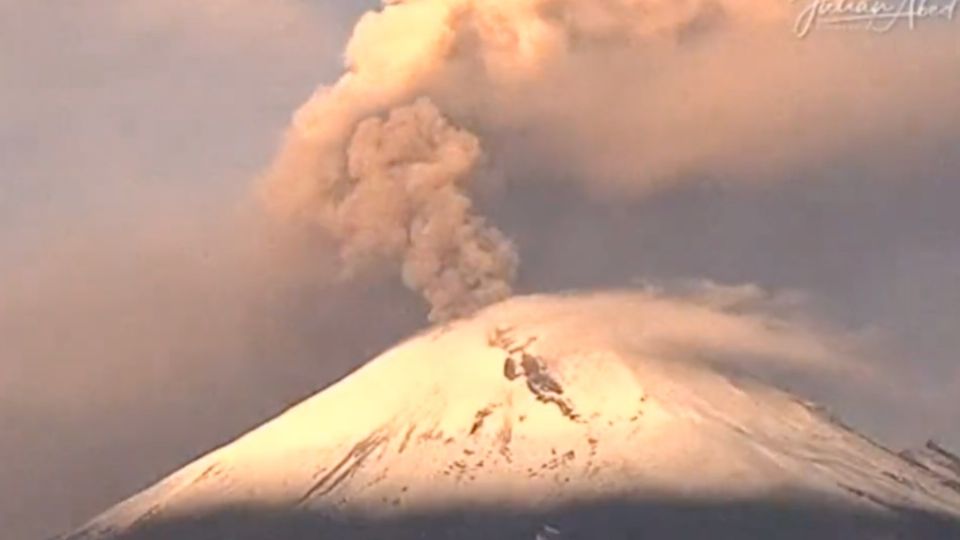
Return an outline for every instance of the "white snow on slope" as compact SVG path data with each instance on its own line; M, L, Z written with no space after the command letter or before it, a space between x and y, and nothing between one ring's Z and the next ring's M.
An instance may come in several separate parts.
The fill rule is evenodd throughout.
M663 497L730 500L772 497L786 490L799 490L880 513L901 506L960 516L960 494L935 475L821 415L815 407L788 394L751 380L734 380L695 358L697 351L718 348L747 357L775 355L792 363L842 361L807 333L760 318L718 312L712 308L636 293L612 293L583 296L517 298L489 308L472 318L430 330L391 349L344 380L229 445L202 458L91 522L76 538L101 538L159 518L170 519L236 505L276 509L322 509L385 515L426 510L444 505L493 503L533 509L596 497ZM677 346L679 335L686 336L685 348Z

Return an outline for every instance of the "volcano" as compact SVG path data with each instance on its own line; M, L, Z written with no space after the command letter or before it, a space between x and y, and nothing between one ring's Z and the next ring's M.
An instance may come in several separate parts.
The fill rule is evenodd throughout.
M813 404L753 378L730 373L698 357L697 351L652 345L665 329L682 336L685 330L682 304L641 294L608 294L520 297L490 307L473 316L424 331L377 357L348 377L232 443L209 454L98 517L63 540L493 539L788 538L960 538L960 485L944 471L890 451L835 420Z

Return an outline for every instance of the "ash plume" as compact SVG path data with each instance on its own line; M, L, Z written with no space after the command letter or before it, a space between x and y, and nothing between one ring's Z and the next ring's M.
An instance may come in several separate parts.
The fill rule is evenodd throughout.
M950 33L932 29L926 43L891 34L879 41L863 32L823 33L802 39L792 31L800 7L783 0L396 0L361 17L346 50L346 73L331 86L320 88L296 114L286 139L262 183L265 206L279 222L320 228L337 244L346 273L387 261L400 267L407 285L427 297L435 320L468 313L479 305L508 296L518 259L504 236L481 220L471 204L471 173L480 154L475 136L447 126L446 118L483 137L483 146L510 182L574 182L586 196L622 201L707 177L745 185L781 180L808 161L841 157L872 141L884 141L919 125L928 133L947 132L958 118L954 111L939 111L925 104L950 102L960 90L960 73L952 68ZM410 191L423 170L440 189ZM414 117L440 130L440 137L414 127ZM912 70L889 70L891 64L909 61ZM931 80L920 86L911 74L922 72ZM378 157L362 146L375 139ZM372 169L357 163L378 162Z
M336 217L335 235L339 241L342 259L350 268L380 261L399 261L404 283L425 298L431 306L430 320L440 321L466 314L477 308L509 297L517 263L517 257L512 245L501 233L475 214L466 190L481 156L479 141L475 136L448 123L428 100L420 99L410 106L394 108L387 118L369 118L358 124L347 151L348 184L332 209Z

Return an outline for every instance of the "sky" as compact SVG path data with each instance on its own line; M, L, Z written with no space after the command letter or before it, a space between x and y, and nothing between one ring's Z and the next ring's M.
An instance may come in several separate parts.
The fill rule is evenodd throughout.
M23 2L1 0L0 39L5 52L0 59L0 323L0 518L6 538L43 538L67 530L189 460L226 441L297 401L346 369L345 357L357 362L404 333L386 323L384 342L355 347L321 363L301 350L350 324L323 314L325 330L282 341L291 346L280 354L291 361L272 366L272 355L241 343L243 302L232 304L229 297L252 286L255 276L230 272L245 245L213 246L228 214L242 205L251 182L269 160L294 109L324 77L333 77L341 66L339 50L360 7L357 3L137 1L120 3L101 0ZM311 312L309 296L289 309ZM262 288L252 295L267 303L272 292ZM255 321L266 334L270 331L267 317ZM223 395L223 401L200 399L213 394ZM183 309L189 298L198 305Z
M322 388L425 323L426 307L389 274L344 284L332 277L328 258L262 226L250 188L273 160L291 116L320 83L333 83L341 72L344 45L356 18L374 2L283 0L0 1L0 147L0 521L10 538L43 538L62 532ZM864 341L863 360L878 371L881 382L771 375L780 383L824 402L853 424L896 447L917 444L931 436L960 447L954 412L960 408L960 291L959 124L934 125L933 118L957 119L960 105L940 97L928 85L952 88L960 69L960 27L946 25L936 37L913 36L911 54L930 48L947 62L947 72L917 71L899 57L887 61L899 94L917 97L891 103L895 129L873 137L844 129L834 110L811 132L834 145L837 137L858 139L840 150L803 153L772 171L756 172L729 158L674 188L639 197L585 196L577 181L508 183L480 202L485 212L517 245L521 263L516 290L522 293L605 287L721 283L794 294L803 314ZM510 140L489 147L509 176L547 175L540 159L511 154ZM653 164L671 166L684 143L650 141ZM852 79L822 82L820 100L840 95L857 104ZM776 175L780 181L735 185L729 177ZM615 163L628 163L629 148L614 146ZM549 175L585 175L568 167ZM893 34L872 36L873 41L900 39ZM776 104L776 91L759 97Z

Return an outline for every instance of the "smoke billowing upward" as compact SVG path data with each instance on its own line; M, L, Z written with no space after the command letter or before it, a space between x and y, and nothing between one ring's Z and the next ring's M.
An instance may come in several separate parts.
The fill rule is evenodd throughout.
M340 242L342 259L349 268L386 260L400 260L404 284L413 290L420 292L432 307L431 320L443 320L465 314L479 307L509 297L517 262L513 247L498 230L489 226L472 212L472 204L465 191L481 156L479 141L469 133L451 126L428 100L418 100L414 105L393 109L387 119L371 118L360 123L349 145L347 184L331 209L336 219L335 234Z
M504 237L474 214L469 180L481 153L476 138L447 124L446 117L482 136L483 146L511 182L559 180L576 183L591 197L635 197L707 176L748 184L780 179L785 169L850 151L866 141L887 139L921 124L929 133L948 129L956 115L924 104L947 102L960 90L960 76L949 68L951 49L937 33L923 44L898 34L877 40L863 32L823 33L802 40L792 32L796 9L788 2L756 0L413 0L393 1L361 18L346 49L347 72L333 86L321 88L298 112L286 140L265 181L265 204L281 222L317 225L337 242L345 270L355 270L381 262L399 263L406 285L427 297L435 320L459 315L509 294L518 259ZM922 69L930 82L919 87L912 75ZM902 60L909 60L914 70L888 69Z

